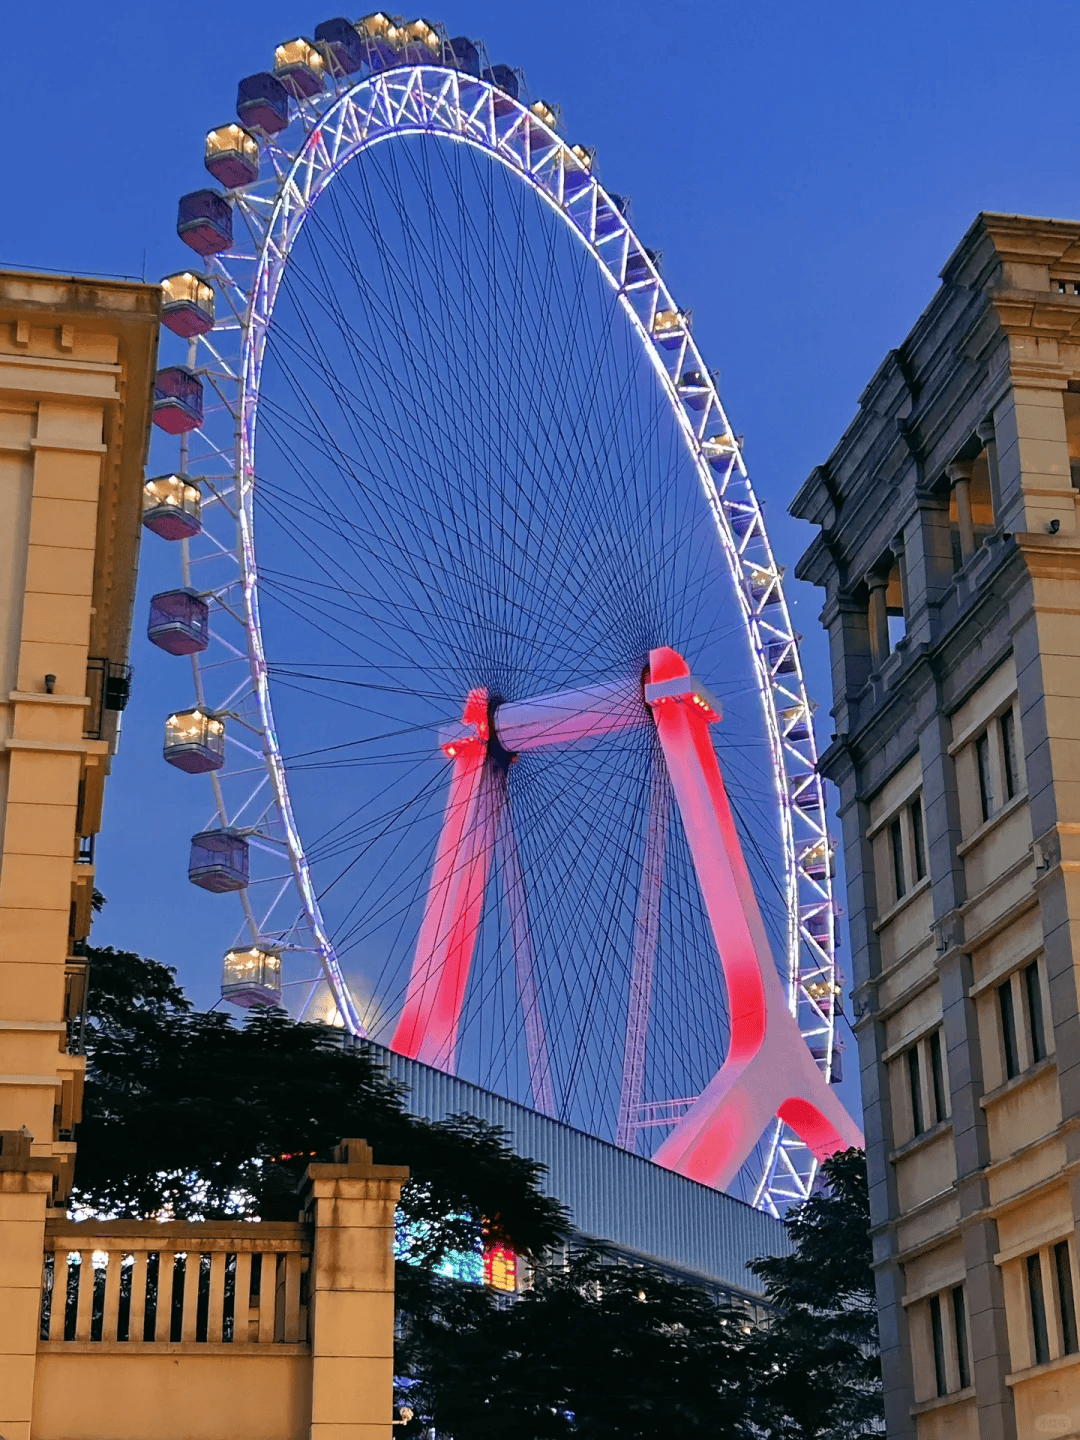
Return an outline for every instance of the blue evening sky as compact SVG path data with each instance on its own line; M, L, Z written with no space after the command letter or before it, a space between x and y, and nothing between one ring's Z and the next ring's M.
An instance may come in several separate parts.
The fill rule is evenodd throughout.
M634 226L644 243L663 250L665 277L682 305L693 309L696 333L740 433L780 560L791 570L812 533L786 516L786 503L814 465L825 458L853 414L859 394L889 348L901 341L935 290L937 273L981 208L1069 218L1080 213L1073 145L1080 8L1068 3L938 0L897 4L718 2L668 8L643 0L550 0L546 6L455 0L455 8L431 13L451 30L485 38L492 59L524 67L532 94L562 105L566 137L596 147L603 182L632 197ZM236 80L271 63L274 44L311 30L333 10L304 0L191 7L112 0L93 6L58 0L48 6L10 5L5 16L6 67L0 109L8 144L0 263L158 278L192 260L173 232L178 195L209 182L201 163L205 130L233 118ZM192 890L182 876L187 837L211 807L160 760L161 722L169 708L188 699L186 674L174 692L177 665L145 642L145 603L161 574L143 574L132 649L137 678L99 842L99 884L110 901L93 938L142 950L175 965L197 1002L211 1004L236 914L234 905ZM791 584L823 744L829 742L829 674L815 591ZM158 545L148 536L143 570Z

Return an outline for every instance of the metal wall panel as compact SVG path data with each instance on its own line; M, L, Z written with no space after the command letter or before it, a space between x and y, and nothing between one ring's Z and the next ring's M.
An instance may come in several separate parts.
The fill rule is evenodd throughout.
M786 1254L790 1249L783 1226L765 1213L727 1195L656 1166L652 1162L464 1081L375 1045L370 1046L392 1075L410 1087L409 1108L417 1115L436 1121L463 1112L504 1128L517 1152L546 1166L542 1188L567 1206L577 1231L650 1260L758 1295L762 1285L745 1269L748 1261L760 1256Z

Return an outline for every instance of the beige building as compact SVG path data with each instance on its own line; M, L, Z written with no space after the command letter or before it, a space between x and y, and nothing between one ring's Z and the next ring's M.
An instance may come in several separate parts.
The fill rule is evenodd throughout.
M71 1183L84 1068L77 1025L86 973L80 945L90 930L94 840L124 703L161 294L158 286L0 272L0 1437L4 1440L355 1440L392 1435L394 1214L405 1171L374 1164L363 1141L343 1141L334 1164L310 1166L294 1224L72 1222L63 1208Z
M1080 224L982 214L945 267L939 292L904 343L889 354L860 399L859 413L827 461L811 474L791 509L820 528L797 572L827 591L823 618L831 638L835 733L821 765L840 790L889 1433L925 1437L1080 1435L1077 1238L1080 1191L1080 522Z

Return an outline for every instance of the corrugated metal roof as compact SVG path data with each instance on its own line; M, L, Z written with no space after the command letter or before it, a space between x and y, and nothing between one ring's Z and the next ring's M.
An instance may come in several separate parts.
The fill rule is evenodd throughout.
M546 1166L543 1189L568 1207L574 1227L583 1234L649 1259L759 1296L761 1283L745 1269L748 1261L760 1256L786 1254L790 1248L783 1226L767 1214L725 1194L664 1169L647 1160L463 1080L372 1044L371 1048L394 1076L410 1088L409 1108L416 1114L435 1121L463 1112L504 1128L517 1152Z

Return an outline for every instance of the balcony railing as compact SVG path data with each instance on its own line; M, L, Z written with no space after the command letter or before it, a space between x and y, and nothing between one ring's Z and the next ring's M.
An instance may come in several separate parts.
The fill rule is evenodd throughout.
M82 1344L114 1347L295 1345L308 1343L306 1278L312 1245L307 1231L300 1223L78 1221L52 1220L47 1223L45 1269L42 1294L41 1341L47 1345Z
M115 728L115 715L123 711L129 701L132 667L101 657L90 657L87 662L86 692L91 702L85 718L84 738L100 739L108 738L106 732L110 724Z

